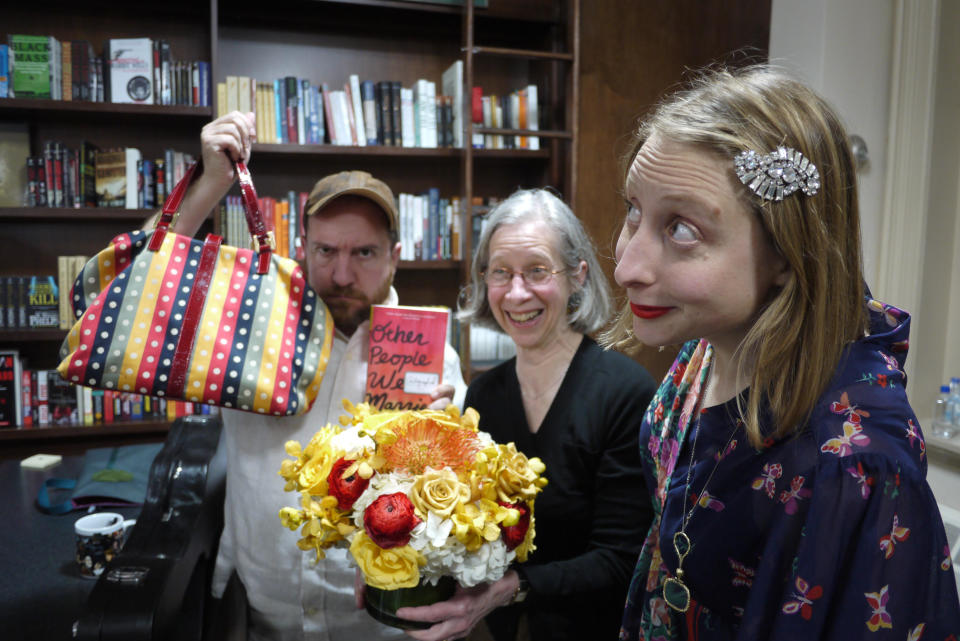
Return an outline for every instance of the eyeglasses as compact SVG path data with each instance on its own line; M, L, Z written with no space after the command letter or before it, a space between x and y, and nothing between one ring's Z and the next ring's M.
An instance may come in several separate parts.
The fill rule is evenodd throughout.
M495 268L482 272L482 276L488 286L502 287L510 284L515 275L520 275L524 282L528 285L541 285L547 283L557 274L565 272L567 270L552 270L545 266L540 265L536 265L517 271L504 268Z

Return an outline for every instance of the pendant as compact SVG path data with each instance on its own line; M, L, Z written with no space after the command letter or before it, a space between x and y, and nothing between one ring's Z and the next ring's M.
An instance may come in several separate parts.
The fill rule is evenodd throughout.
M689 588L683 583L684 572L682 568L683 562L691 547L689 539L683 531L678 531L673 538L673 545L678 558L678 565L675 577L668 578L663 584L663 598L672 609L682 613L689 609L691 598Z

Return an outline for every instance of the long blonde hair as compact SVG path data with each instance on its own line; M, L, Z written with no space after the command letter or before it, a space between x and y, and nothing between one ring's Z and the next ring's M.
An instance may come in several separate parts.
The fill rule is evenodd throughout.
M715 69L700 72L687 88L667 98L637 128L625 172L642 145L654 133L668 140L691 145L729 160L730 178L741 199L757 214L774 246L791 268L786 284L773 293L738 348L735 370L739 380L749 373L751 391L745 405L739 408L751 442L758 447L766 437L779 438L800 430L835 372L845 346L865 334L867 323L865 307L856 173L848 137L835 111L816 92L784 73L763 64L737 70ZM748 149L764 155L782 145L799 151L819 168L821 187L813 197L798 192L777 202L760 199L740 183L734 172L733 156ZM626 306L604 338L606 344L621 347L636 343L631 334L632 315ZM768 404L775 428L761 433L759 417L764 401Z

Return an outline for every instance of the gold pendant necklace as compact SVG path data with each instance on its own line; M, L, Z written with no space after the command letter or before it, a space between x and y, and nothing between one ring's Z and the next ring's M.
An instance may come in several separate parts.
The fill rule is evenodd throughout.
M718 458L713 468L707 478L700 493L690 510L682 514L680 531L675 533L672 541L678 560L675 576L669 578L664 582L662 590L663 597L669 607L679 612L684 613L689 609L691 598L689 587L684 583L684 575L683 564L686 557L692 548L692 544L686 532L687 526L720 463L736 432L737 427L735 423L734 428L722 450L718 450ZM684 510L688 499L696 444L699 435L702 411L698 405L696 422L693 428L695 432L690 451L690 457L684 494L683 508ZM705 385L703 398L705 398L708 385Z

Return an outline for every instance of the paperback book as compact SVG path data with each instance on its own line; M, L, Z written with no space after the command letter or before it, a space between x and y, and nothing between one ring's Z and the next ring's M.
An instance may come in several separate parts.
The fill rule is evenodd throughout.
M443 380L444 354L449 314L449 310L441 307L420 307L373 305L371 311L369 357L365 401L377 410L405 410L425 408L432 400L430 394Z
M0 350L0 428L12 428L20 424L21 408L21 366L18 350Z

